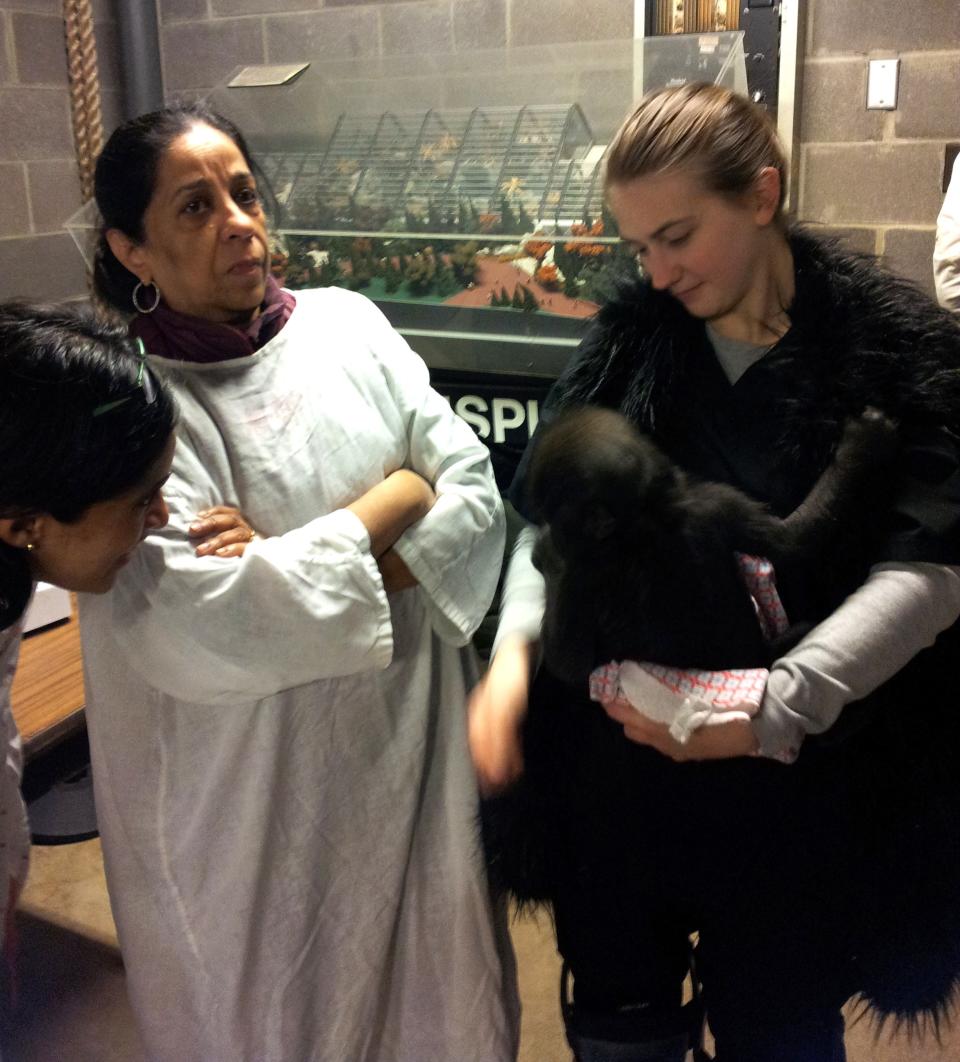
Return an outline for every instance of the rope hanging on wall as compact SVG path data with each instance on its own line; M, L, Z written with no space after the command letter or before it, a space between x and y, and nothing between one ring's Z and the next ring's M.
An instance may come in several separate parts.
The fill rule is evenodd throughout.
M97 67L97 56L91 0L63 0L63 14L70 88L72 120L82 199L85 203L92 198L94 166L103 143L103 127L101 109L100 85Z

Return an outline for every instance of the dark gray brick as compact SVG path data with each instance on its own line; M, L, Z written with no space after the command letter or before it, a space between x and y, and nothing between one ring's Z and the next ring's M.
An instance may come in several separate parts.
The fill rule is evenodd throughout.
M0 91L0 159L13 160L27 160L73 157L73 146L67 89L37 88L7 88Z
M8 14L0 9L0 84L4 84L10 81L13 76L13 70L7 55L7 46L9 34L8 23Z
M212 12L214 17L262 14L278 14L309 10L317 10L320 5L319 0L212 0Z
M848 251L873 255L877 253L877 247L878 229L865 227L832 226L811 224L807 226L808 231L815 235L836 241L839 247Z
M385 55L425 53L447 53L453 50L453 26L450 14L450 5L446 2L412 3L386 8L381 12L383 39L383 51Z
M160 14L160 21L164 23L182 20L191 20L195 21L206 20L208 16L207 0L160 0L159 8Z
M34 13L57 13L62 11L62 0L0 0L0 9L19 10Z
M960 137L960 41L956 41L957 53L951 56L909 55L901 61L900 92L896 114L896 136L906 138L937 138L950 139Z
M68 160L29 163L27 168L35 231L39 233L61 231L66 220L82 205L76 163Z
M0 240L0 298L61 299L83 296L87 291L84 263L71 237L64 233L58 234Z
M66 85L68 76L65 47L64 26L62 18L57 16L13 12L12 21L18 77L21 84Z
M30 232L30 221L25 170L22 163L0 163L0 185L3 189L3 193L0 197L0 236L16 236L25 235Z
M960 38L960 4L955 0L924 0L906 5L900 0L823 0L816 0L808 16L811 23L811 49L813 55L864 53L874 50L891 50L897 52L920 50L936 50L953 47Z
M932 227L928 229L891 229L886 232L883 259L883 264L892 271L911 280L932 298L935 297L932 268L932 257L936 230Z
M867 62L864 58L839 61L805 63L803 70L803 89L801 107L801 138L802 142L861 141L881 139L886 112L866 109Z
M238 66L264 62L260 20L235 19L213 22L179 23L162 26L161 31L165 92L210 87L225 79Z
M311 14L287 16L269 16L265 19L267 32L267 58L269 62L293 62L323 57L346 58L376 56L379 51L379 32L377 11L368 8L359 11L331 10Z
M804 179L800 209L802 219L834 225L928 224L933 222L940 207L943 145L934 143L918 144L902 143L863 145L811 145L804 148Z
M516 45L632 38L634 6L622 0L592 0L588 5L582 0L524 0L512 3L510 21L510 45Z

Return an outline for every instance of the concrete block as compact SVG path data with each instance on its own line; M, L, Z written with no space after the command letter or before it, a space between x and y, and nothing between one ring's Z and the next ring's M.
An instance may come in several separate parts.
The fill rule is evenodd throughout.
M516 46L527 44L538 44L632 38L634 6L621 0L590 0L589 5L582 0L525 0L511 5L509 44Z
M216 17L262 14L278 14L309 10L318 10L318 0L212 0L212 15Z
M932 138L951 139L960 135L960 39L954 43L958 50L952 55L912 55L904 57L901 63L900 93L895 118L895 135L899 138Z
M453 5L453 29L454 47L458 52L477 49L500 48L506 45L506 0L460 0Z
M899 0L816 0L810 15L811 27L810 39L812 55L859 54L881 50L897 52L935 50L953 47L960 38L960 7L955 0L926 0L906 6Z
M889 229L885 235L883 262L886 268L914 282L931 298L935 298L932 265L932 257L935 239L935 228L925 229Z
M269 16L265 19L266 35L267 61L273 63L296 62L323 57L336 58L353 58L379 55L379 26L377 10L367 8L363 10L327 10L312 14L285 16Z
M0 160L33 160L72 157L74 152L69 106L68 92L66 88L15 88L0 89Z
M265 62L260 20L235 19L212 22L176 23L161 27L161 47L163 62L165 92L211 87L223 80L238 66Z
M29 163L27 168L34 222L34 231L40 233L62 231L64 222L82 205L77 168L72 160L56 160L54 161Z
M809 61L804 64L801 112L801 141L805 143L839 141L852 142L882 139L884 112L866 109L867 61L859 58L848 60L823 62Z
M71 237L64 233L0 240L0 299L18 298L57 300L85 296L87 288L84 264Z
M59 16L17 12L13 12L12 19L14 43L19 83L25 84L66 85L68 80L63 19Z
M10 31L8 27L8 17L7 13L0 10L0 84L5 84L11 81L13 77L13 69L7 54L7 48L10 35Z
M877 255L878 229L866 227L833 226L809 224L805 228L813 235L835 241L840 248L847 251L872 255Z
M0 198L0 237L27 235L30 231L30 219L25 168L21 162L0 163L0 185L3 189L3 194Z
M932 223L940 207L943 147L937 143L901 144L830 145L809 145L804 147L804 174L800 202L801 219L829 224L906 225Z
M450 5L446 2L430 2L426 3L412 3L386 8L381 12L383 53L389 55L424 53L447 53L453 51L453 28Z
M0 0L0 9L28 11L34 13L56 13L62 11L62 0Z
M202 21L208 18L207 0L160 0L159 7L160 23L165 23L183 20Z

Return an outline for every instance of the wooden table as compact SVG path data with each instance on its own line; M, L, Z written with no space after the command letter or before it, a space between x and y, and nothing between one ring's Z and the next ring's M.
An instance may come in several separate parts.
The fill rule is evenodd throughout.
M84 726L84 696L79 628L75 606L71 618L53 627L28 634L22 641L19 662L12 687L11 698L13 713L22 737L25 762L35 757Z

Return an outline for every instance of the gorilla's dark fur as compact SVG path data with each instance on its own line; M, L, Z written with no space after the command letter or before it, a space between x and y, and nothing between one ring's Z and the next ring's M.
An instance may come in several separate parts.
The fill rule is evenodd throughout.
M544 655L551 672L569 682L582 684L593 667L611 660L633 659L702 669L761 666L772 658L740 574L734 551L765 556L774 562L794 556L812 556L827 548L838 526L849 527L859 513L873 511L884 483L898 442L894 423L874 409L848 421L834 458L800 506L784 520L773 516L767 508L729 485L692 481L622 415L604 408L584 407L564 413L542 430L531 463L528 484L531 507L542 524L533 559L546 578L547 602L541 638Z

